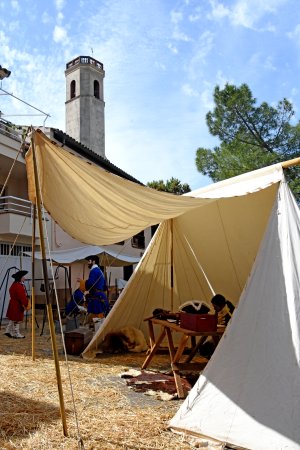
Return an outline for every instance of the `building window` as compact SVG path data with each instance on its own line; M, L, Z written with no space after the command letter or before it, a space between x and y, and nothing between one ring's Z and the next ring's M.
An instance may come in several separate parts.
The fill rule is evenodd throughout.
M145 240L144 231L141 231L141 232L132 237L131 242L132 247L140 249L145 249Z
M23 245L15 245L7 243L1 243L0 246L0 255L3 256L24 256L24 253L25 252L31 252L32 249L31 246ZM29 256L27 255L25 255L25 256Z
M76 84L75 80L72 80L70 86L70 97L71 99L75 97L76 95Z
M99 99L100 97L100 86L98 81L96 80L94 80L94 96Z

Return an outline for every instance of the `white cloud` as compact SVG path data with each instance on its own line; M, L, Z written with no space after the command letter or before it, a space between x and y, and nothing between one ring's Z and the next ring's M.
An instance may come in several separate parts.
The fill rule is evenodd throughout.
M208 18L215 20L220 20L227 17L233 25L246 27L244 28L256 29L258 22L262 20L266 15L271 14L276 15L278 8L287 2L287 0L252 0L251 2L248 0L236 0L232 7L227 7L221 2L217 0L210 0L211 10ZM267 28L264 24L263 28L259 28L259 31L275 31L274 25L268 23Z
M191 22L196 22L200 20L201 18L201 14L191 14L190 16L189 14L188 20Z
M183 17L182 13L177 11L173 11L175 10L171 11L170 16L171 14L171 21L172 23L177 25L178 23L182 21Z
M206 29L201 35L199 39L196 44L194 53L187 66L187 70L190 78L193 79L197 79L199 75L199 68L203 67L207 60L207 58L211 51L213 47L214 43L214 34L210 31Z
M163 71L166 71L166 65L160 62L156 61L155 62L155 67L157 67Z
M9 22L8 26L8 30L11 32L14 32L19 29L20 23L19 21L11 21L13 22Z
M57 43L59 43L66 44L68 40L67 31L63 27L56 25L53 32L53 40Z
M299 89L295 87L293 89L292 87L291 94L293 96L294 96L298 95Z
M259 17L258 10L253 8L249 8L249 4L244 1L245 0L240 0L231 11L230 18L233 24L243 26L247 28L252 28L255 22L258 18Z
M51 16L46 12L43 12L42 16L41 17L42 22L43 24L47 24L51 22L52 20Z
M214 105L212 93L213 89L212 85L210 82L206 82L205 84L204 82L205 89L202 90L200 98L201 98L201 103L203 107L206 111L212 110L213 109L215 105Z
M177 40L178 41L182 41L187 42L191 41L191 37L190 39L185 33L178 31L180 30L175 30L172 35L173 39Z
M234 80L232 79L228 79L228 78L224 76L223 72L220 70L217 71L216 80L216 84L222 88L224 88L226 83L233 84L234 84Z
M55 5L57 10L59 10L63 9L65 2L65 0L55 0Z
M263 67L267 70L272 71L276 71L277 69L275 65L274 66L273 58L270 56L268 56L265 60L264 65L263 63Z
M17 0L12 0L11 2L11 6L15 11L19 12L20 8L19 3Z
M276 26L270 23L268 23L264 26L259 28L259 31L263 31L275 33L277 31Z
M184 84L182 87L182 90L184 94L190 97L199 97L199 93L193 88L188 84Z
M202 8L198 6L194 9L193 13L188 15L188 19L192 24L192 22L196 22L200 20L203 15L203 13Z
M300 36L300 24L297 24L295 28L290 32L287 33L287 35L290 39L299 40Z
M215 0L210 0L211 9L211 13L208 16L212 18L218 20L230 15L230 10L227 8L221 3L219 3Z
M174 54L178 54L178 50L175 46L170 43L168 45L167 43L167 48Z
M267 56L262 53L263 52L258 52L253 54L249 60L249 66L250 66L255 69L258 67L262 68L268 71L273 71L273 72L277 70L277 68L274 63L273 58L273 57L269 55Z
M191 41L191 38L184 32L179 29L179 26L180 22L183 22L183 16L182 12L175 11L171 11L170 16L171 14L171 23L174 24L174 30L172 34L172 38L175 40L180 41L187 42Z

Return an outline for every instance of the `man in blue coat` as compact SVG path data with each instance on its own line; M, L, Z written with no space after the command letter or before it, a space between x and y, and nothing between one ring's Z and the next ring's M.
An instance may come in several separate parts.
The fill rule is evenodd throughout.
M90 270L89 277L85 282L87 305L87 309L89 316L91 319L95 317L103 318L108 314L109 308L109 304L106 293L107 289L106 281L103 273L99 266L99 257L96 255L91 255L85 258L88 262L88 266Z

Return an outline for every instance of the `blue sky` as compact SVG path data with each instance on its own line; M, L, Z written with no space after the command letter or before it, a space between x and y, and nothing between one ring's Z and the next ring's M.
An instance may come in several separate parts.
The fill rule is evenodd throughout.
M106 137L106 155L112 162L143 182L174 177L190 185L193 190L211 182L199 173L194 165L197 147L214 147L219 142L210 136L205 121L205 114L213 108L213 90L216 85L223 86L227 81L236 85L247 83L259 102L266 101L274 105L285 96L293 103L298 121L300 114L299 72L300 60L300 9L298 0L106 0L0 0L0 64L12 71L10 78L3 79L2 88L51 115L46 121L46 125L65 130L65 63L80 55L90 55L104 64L105 74L104 86ZM20 124L42 125L43 117L22 115L35 112L8 95L0 97L0 109L5 119Z

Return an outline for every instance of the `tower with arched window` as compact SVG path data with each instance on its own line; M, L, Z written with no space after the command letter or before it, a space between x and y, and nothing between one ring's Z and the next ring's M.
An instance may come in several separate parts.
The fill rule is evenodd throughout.
M104 114L103 81L105 74L102 63L89 56L80 56L66 64L65 76L66 78L66 92L65 113L66 133L98 154L105 157L105 129Z

